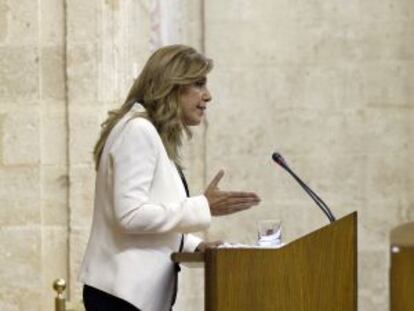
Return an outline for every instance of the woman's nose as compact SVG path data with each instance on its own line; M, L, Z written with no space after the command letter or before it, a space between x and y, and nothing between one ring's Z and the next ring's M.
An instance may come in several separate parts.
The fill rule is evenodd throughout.
M212 97L210 91L206 88L203 94L203 100L207 102L211 101L212 99Z

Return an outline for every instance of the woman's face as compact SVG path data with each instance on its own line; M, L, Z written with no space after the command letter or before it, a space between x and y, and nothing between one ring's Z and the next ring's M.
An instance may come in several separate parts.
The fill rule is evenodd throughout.
M206 110L207 104L212 98L210 93L207 87L207 81L206 77L204 77L192 84L185 87L181 95L181 100L183 119L184 124L188 126L192 126L199 125L201 122Z

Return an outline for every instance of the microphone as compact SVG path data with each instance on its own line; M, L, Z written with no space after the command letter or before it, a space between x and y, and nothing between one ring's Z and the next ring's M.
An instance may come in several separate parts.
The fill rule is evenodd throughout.
M276 152L272 154L272 159L290 174L299 184L312 199L327 217L332 224L336 219L335 217L329 208L323 200L310 188L293 172L287 164L287 163L280 153Z

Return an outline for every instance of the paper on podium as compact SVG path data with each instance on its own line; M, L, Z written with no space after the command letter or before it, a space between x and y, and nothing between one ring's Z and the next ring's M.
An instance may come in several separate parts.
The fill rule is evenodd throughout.
M180 262L180 265L189 268L204 268L204 252L195 253L176 253L172 254L172 260L176 262ZM239 243L224 242L224 243L216 247L218 249L278 249L283 247L287 244L283 243L278 245L269 246L251 245Z
M218 246L217 248L225 248L223 249L230 248L240 248L259 249L277 249L282 247L285 246L285 243L283 243L276 245L267 246L255 245L251 245L239 243L234 243L224 242L224 243Z

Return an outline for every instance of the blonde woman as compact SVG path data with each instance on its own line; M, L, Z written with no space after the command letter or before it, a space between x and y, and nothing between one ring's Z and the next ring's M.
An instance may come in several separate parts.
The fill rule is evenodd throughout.
M94 152L97 173L96 177L95 200L92 229L80 273L80 279L84 284L84 301L87 311L125 310L170 311L175 299L176 283L176 268L170 259L171 252L203 250L209 244L188 233L207 229L213 216L232 214L258 204L259 198L255 193L220 191L217 186L223 175L221 170L208 186L204 194L190 197L185 179L181 171L180 150L184 133L191 134L189 127L199 125L212 98L207 86L207 75L213 67L212 61L188 46L174 45L159 49L150 57L138 78L133 85L125 102L118 110L111 111L107 120L103 123L101 135L95 147Z

